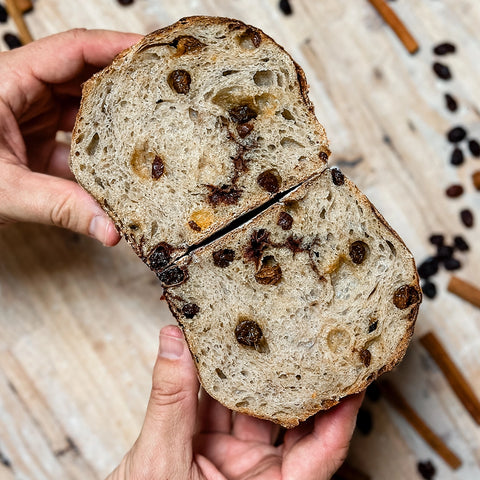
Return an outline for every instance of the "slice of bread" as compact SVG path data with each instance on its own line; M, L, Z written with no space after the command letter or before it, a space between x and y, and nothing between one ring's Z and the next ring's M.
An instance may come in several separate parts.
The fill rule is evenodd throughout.
M181 259L171 270L181 269L184 282L166 289L166 297L174 314L182 327L198 368L202 384L209 394L231 409L274 421L290 428L317 411L335 405L342 397L361 391L380 374L393 368L402 358L411 337L421 296L413 257L400 239L362 193L337 170L329 170L305 183L247 223L206 246Z
M327 168L328 148L324 131L314 115L303 72L280 46L258 29L227 18L191 17L151 34L115 59L113 64L87 82L72 139L71 168L80 184L96 198L134 249L161 280L169 306L184 331L203 385L207 392L229 408L292 427L319 410L329 408L345 396L362 390L382 372L390 370L403 357L413 330L421 294L412 255L374 207L339 170Z
M139 255L156 269L161 269L192 245L200 242L245 212L262 204L276 194L292 187L325 168L329 152L323 127L318 123L307 95L307 86L303 71L282 48L260 30L231 19L204 17L191 17L146 36L142 41L116 58L111 66L96 75L85 84L81 106L73 136L71 167L79 183L93 195L108 212Z

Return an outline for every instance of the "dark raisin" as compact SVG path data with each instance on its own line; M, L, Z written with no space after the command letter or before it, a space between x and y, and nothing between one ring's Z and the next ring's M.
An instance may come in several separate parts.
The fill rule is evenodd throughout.
M210 192L207 197L209 202L210 203L215 206L219 204L232 205L237 204L242 194L242 190L234 187L233 185L223 185L218 187L211 185L206 185Z
M164 173L164 165L163 161L160 156L156 155L152 164L152 178L156 180L160 178Z
M200 310L199 306L197 304L193 303L188 303L183 306L182 311L183 315L188 319L192 319Z
M460 261L454 258L449 258L444 261L444 265L445 269L450 271L457 270L461 268L461 265Z
M366 391L366 395L370 401L375 402L377 402L381 397L381 391L376 381L374 381L367 387Z
M377 329L378 325L378 321L373 321L373 322L369 324L368 331L368 333L372 333L373 332Z
M236 127L238 135L242 138L244 138L252 131L253 127L253 125L249 123L244 123L246 124L240 124Z
M458 184L454 184L447 188L445 192L448 197L452 198L456 198L462 195L464 192L463 186Z
M321 160L328 161L328 154L326 152L322 151L319 153L319 157Z
M363 349L365 350L360 351L360 358L365 367L369 367L371 362L371 352L367 349Z
M441 56L446 54L453 53L456 51L456 46L449 42L445 42L440 44L439 44L433 48L434 55L435 54Z
M278 224L282 229L287 231L291 229L292 228L293 220L292 216L286 212L281 212L279 215L277 222L277 226Z
M260 230L252 232L250 239L249 245L245 250L244 255L247 261L254 261L257 268L263 253L263 252L269 243L269 237L270 233L264 229L260 229Z
M428 461L418 462L417 467L418 471L424 480L431 480L435 477L436 470L434 466L430 460L426 460Z
M201 227L194 221L192 220L188 222L189 227L193 230L197 232L199 232L201 231Z
M213 255L212 253L214 265L221 268L225 268L228 267L235 257L235 253L234 250L230 249L223 249L213 252Z
M257 182L260 187L270 193L277 193L280 189L281 180L279 176L275 170L271 169L261 173L257 178Z
M255 279L257 283L264 285L276 285L282 278L282 271L280 265L277 264L271 265L264 264L260 269L255 275Z
M469 250L469 246L462 236L455 236L454 239L454 245L456 249L463 252Z
M460 212L460 216L461 220L466 227L469 228L473 227L474 223L474 217L472 211L469 209L465 209Z
M412 286L408 285L403 285L397 289L394 293L393 298L393 302L396 307L402 310L407 308L412 305L419 302L420 298L419 294L416 288Z
M431 235L429 239L430 243L434 245L439 246L444 244L444 235L440 234L433 234L435 235Z
M450 163L455 166L458 166L464 163L464 156L463 151L459 148L457 147L452 151L450 159Z
M130 5L134 3L134 0L117 0L117 1L120 5L125 6Z
M180 36L173 41L170 45L174 46L177 50L177 55L179 56L193 52L197 51L206 45L200 41L192 36Z
M229 114L232 121L238 124L244 124L257 117L257 112L255 111L247 105L240 105L235 107L234 107L229 110Z
M11 50L22 46L22 43L19 38L15 35L11 33L5 33L3 37L4 40L7 45Z
M251 347L255 347L258 346L263 336L263 333L259 325L255 321L251 320L243 320L236 326L235 331L235 335L238 342L243 345Z
M148 259L148 263L151 269L156 270L163 268L169 264L171 257L172 247L166 243L160 243L150 255Z
M8 18L8 14L6 9L5 8L1 3L0 5L0 23L6 23Z
M262 39L261 35L258 31L251 28L249 28L239 37L240 43L243 47L248 48L246 42L250 41L256 49L260 46ZM242 28L237 25L232 28L235 29Z
M445 103L446 107L449 111L453 112L457 111L458 107L458 104L456 100L451 94L447 93L446 93L444 97L445 99Z
M353 263L358 264L360 264L364 262L365 256L367 252L367 245L362 241L356 241L350 246L349 253Z
M454 252L454 248L452 246L446 245L441 245L437 247L437 251L436 258L440 260L444 260L448 258L451 258Z
M282 12L286 15L292 15L293 11L291 6L289 2L289 0L280 0L279 3L279 7Z
M180 94L186 94L190 91L191 78L190 74L184 70L174 70L169 74L168 78L168 82L171 88L175 91Z
M421 278L425 279L436 274L438 271L438 259L430 257L423 262L422 262L418 268L418 273Z
M304 250L302 246L301 246L303 238L296 238L291 235L286 239L285 244L285 246L295 254Z
M373 426L372 416L369 410L363 407L361 407L358 412L356 422L356 428L364 435L368 435L371 433Z
M467 134L466 129L461 126L457 126L450 129L447 133L447 138L449 142L453 143L457 143L465 139L465 138Z
M429 281L425 281L422 285L422 290L425 295L429 298L433 299L436 295L437 293L436 286L433 282Z
M331 169L332 180L333 182L336 186L340 186L344 184L344 176L342 172L338 169L336 168L332 168L334 169Z
M186 272L179 267L175 266L168 269L158 274L157 275L159 279L166 287L170 286L174 286L178 285L182 283L186 280Z
M437 62L436 61L433 65L433 70L437 76L441 79L446 80L450 80L452 77L449 67L441 63Z
M469 149L471 153L474 157L480 157L480 145L478 141L474 139L470 139L468 143Z

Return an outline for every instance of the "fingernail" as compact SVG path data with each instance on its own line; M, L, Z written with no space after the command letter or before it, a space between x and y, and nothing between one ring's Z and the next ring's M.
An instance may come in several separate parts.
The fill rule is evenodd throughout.
M97 215L91 220L88 232L91 237L95 238L104 244L105 244L106 233L110 223L108 219L101 215Z
M164 358L171 359L177 359L181 357L183 353L184 349L184 344L183 339L163 334L160 334L159 349L159 356Z

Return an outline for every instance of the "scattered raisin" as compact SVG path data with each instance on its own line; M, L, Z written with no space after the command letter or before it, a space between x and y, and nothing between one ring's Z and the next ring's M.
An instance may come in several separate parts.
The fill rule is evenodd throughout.
M192 220L188 222L189 227L193 230L197 232L199 232L201 231L201 227L194 221Z
M418 462L417 467L418 471L424 480L431 480L435 477L436 470L434 466L430 460L429 460L422 462Z
M0 5L0 23L6 23L8 18L8 14L6 9L5 8L1 3Z
M296 238L291 235L286 239L285 244L285 246L295 254L304 251L303 247L301 245L303 238Z
M199 306L196 304L192 303L188 303L183 306L182 311L183 315L188 319L192 319L200 310Z
M175 91L180 94L186 94L189 92L191 81L191 76L187 71L183 70L174 70L169 74L168 78L168 82L171 88Z
M279 7L282 12L286 15L292 15L293 11L291 6L289 0L280 0L279 3Z
M251 320L243 320L236 326L235 331L235 335L238 342L243 345L251 347L255 347L258 346L263 336L263 333L260 327L255 321Z
M321 160L328 161L328 154L326 152L322 151L319 153L319 157Z
M171 257L172 248L168 243L163 242L158 245L150 255L148 259L148 263L151 269L156 270L163 268L169 264Z
M461 268L461 265L460 261L454 258L449 258L444 261L444 265L445 269L450 271L457 270Z
M452 152L451 154L450 163L455 166L458 166L464 163L464 156L463 152L460 148L456 147Z
M212 253L214 265L221 268L225 268L228 267L235 257L235 253L234 250L230 249L223 249L213 252L213 255Z
M446 80L450 80L452 77L449 67L441 63L437 62L436 61L433 65L433 70L437 76L441 79Z
M257 231L253 231L250 238L250 242L249 246L245 250L244 255L247 261L254 261L257 268L263 253L263 252L269 243L269 237L270 233L264 229L261 229Z
M393 298L393 302L396 307L402 310L407 308L412 305L419 302L420 299L419 294L416 288L412 286L408 285L403 285L397 289L394 293Z
M355 241L350 247L349 254L351 258L353 263L358 264L360 264L364 262L365 256L367 252L367 245L362 241Z
M179 285L184 282L187 278L186 272L181 268L177 266L174 266L158 274L157 275L159 279L166 287Z
M474 139L470 139L468 143L468 146L471 153L474 157L480 157L480 145L478 141Z
M472 211L469 209L465 209L460 212L460 216L461 220L466 227L469 228L473 227L474 223L474 219Z
M247 105L240 105L229 110L229 114L232 121L238 124L244 124L257 117L257 112L255 111Z
M433 282L429 281L425 281L422 285L422 290L425 295L426 296L431 299L435 297L437 293L436 286Z
M440 234L433 234L435 235L431 235L429 239L430 243L434 245L439 246L444 244L444 235Z
M177 50L177 55L179 56L193 52L197 51L206 45L200 41L192 36L180 36L173 41L170 45L175 47Z
M255 275L255 279L257 283L264 285L276 285L282 278L282 272L281 268L279 264L270 265L264 264L260 269Z
M449 111L453 112L457 111L458 107L458 104L456 100L451 94L447 93L446 93L444 97L445 99L445 103L446 107Z
M15 35L11 33L7 33L5 34L4 34L3 38L10 50L21 47L22 43L19 38Z
M457 126L450 129L447 133L447 138L449 142L453 143L457 143L465 139L465 138L467 134L466 129L461 126Z
M454 239L454 245L456 249L463 252L469 250L469 246L462 236L455 236Z
M257 182L261 188L265 190L270 193L277 193L280 188L281 180L279 176L275 170L271 169L261 173L257 178Z
M447 188L445 192L448 197L452 198L456 198L462 195L464 192L463 186L458 184L454 184Z
M360 351L360 358L365 367L369 367L371 362L371 352L367 349L363 349L365 350Z
M434 47L433 52L437 55L442 56L450 53L454 53L456 50L456 46L449 42L444 42Z
M281 212L279 215L277 222L277 225L281 227L283 231L284 230L289 230L292 228L293 220L292 216L286 212Z
M212 185L207 185L207 188L211 191L208 195L208 202L215 206L221 203L227 205L233 205L237 203L241 196L242 190L234 187L233 185L222 185L221 187L217 187Z
M240 124L236 127L238 135L242 138L245 138L253 129L253 125L249 123L244 123L246 124Z
M164 165L163 161L160 156L156 155L152 164L152 178L156 180L160 178L163 175L164 171Z
M363 435L367 435L371 432L373 425L372 416L369 410L363 407L361 407L358 412L356 422L356 427Z
M344 176L342 172L337 168L332 168L334 169L331 169L332 180L333 182L336 186L340 186L344 184Z
M436 258L431 257L422 262L418 268L418 273L420 277L421 278L425 279L436 274L438 271L438 259Z
M436 257L440 260L444 260L448 258L451 258L454 252L454 250L452 246L446 245L439 245L437 248L437 253Z
M133 4L134 0L117 0L117 1L120 5L125 6Z
M373 332L377 329L378 325L378 321L376 320L372 322L369 325L368 329L368 333L372 333Z

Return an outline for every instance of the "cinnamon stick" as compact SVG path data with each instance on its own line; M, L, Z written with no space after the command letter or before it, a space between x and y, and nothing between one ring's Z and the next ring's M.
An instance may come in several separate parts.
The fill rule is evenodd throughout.
M455 276L451 276L448 286L448 291L454 294L467 301L476 307L480 308L480 289L466 281L463 280Z
M480 170L476 170L472 175L472 179L474 186L476 190L480 190Z
M25 13L31 11L33 8L33 4L31 0L15 0L15 2L17 6L21 13Z
M470 385L453 361L437 337L433 332L429 332L420 338L421 343L429 353L442 371L457 397L461 401L476 423L480 425L480 402Z
M413 54L418 51L419 47L418 43L406 27L387 3L385 0L369 0L369 1L395 33L410 54Z
M445 461L452 469L456 469L460 467L462 463L455 453L449 449L442 439L433 432L430 428L419 416L395 387L387 380L379 381L379 386L384 396L389 402L407 421L431 447L438 455L442 457Z
M19 37L23 45L24 45L33 41L32 36L23 18L23 14L19 9L17 5L16 0L6 0L6 8L9 14L15 22L19 35Z

